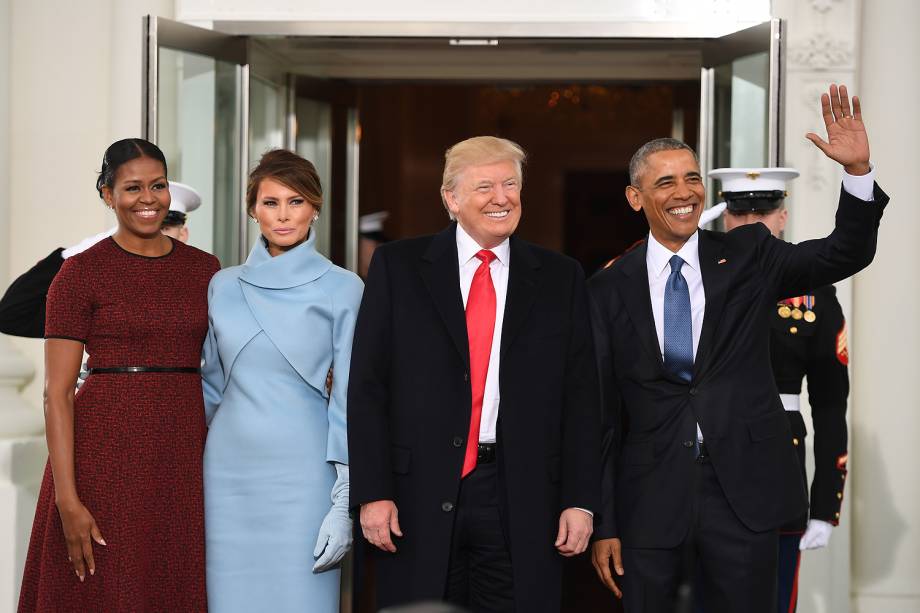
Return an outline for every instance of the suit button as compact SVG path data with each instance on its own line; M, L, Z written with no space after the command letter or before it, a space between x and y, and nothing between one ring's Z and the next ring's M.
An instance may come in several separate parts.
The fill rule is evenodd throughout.
M464 372L464 381L467 382L469 381L469 374L468 372Z
M693 396L697 395L697 388L695 387L691 387L689 391L690 395Z
M800 443L800 442L798 438L793 438L792 441L794 446L798 446Z
M682 443L684 447L689 448L693 447L693 441L691 440L687 440Z
M458 448L462 446L463 444L463 438L458 436L453 438L452 442L453 446Z
M441 506L442 510L443 511L447 513L452 511L454 507L453 503L449 502L443 502Z

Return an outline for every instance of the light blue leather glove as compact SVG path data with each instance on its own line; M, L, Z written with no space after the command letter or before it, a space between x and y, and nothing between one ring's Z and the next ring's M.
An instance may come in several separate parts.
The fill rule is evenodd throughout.
M340 562L352 545L352 521L349 515L349 467L343 464L335 463L337 477L331 492L332 507L322 522L313 556L317 558L313 568L314 573L322 572L331 568Z

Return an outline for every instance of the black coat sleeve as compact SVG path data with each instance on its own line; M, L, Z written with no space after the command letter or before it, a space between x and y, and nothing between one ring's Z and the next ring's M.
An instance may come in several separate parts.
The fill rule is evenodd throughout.
M811 487L810 517L837 524L845 485L848 434L846 419L847 399L849 391L849 382L847 370L846 323L840 306L831 287L829 292L819 294L815 298L824 302L815 306L821 310L815 337L809 347L806 370L813 425L815 469Z
M595 521L602 513L600 506L601 479L598 458L600 451L600 426L598 384L587 295L583 272L578 264L572 263L576 270L572 301L572 331L569 341L565 375L565 391L562 440L562 481L561 504L562 509L576 507L591 510L595 515Z
M366 285L356 323L351 360L347 402L348 441L350 473L350 505L354 508L373 501L395 499L395 487L392 474L388 417L391 329L393 301L384 248L377 248L370 264Z
M876 251L879 223L890 198L875 184L873 201L866 202L841 189L834 230L827 237L793 244L774 238L762 224L751 224L749 232L757 233L760 266L770 280L770 287L775 299L804 294L814 288L831 284L854 275L872 262Z
M49 287L64 262L62 255L63 248L58 248L15 280L0 299L0 332L9 335L32 338L44 338L45 329L46 299Z
M612 340L613 328L609 325L608 296L603 283L598 282L596 275L589 284L589 292L590 318L592 327L600 393L601 420L601 454L599 460L601 471L601 503L599 516L595 517L593 539L601 539L618 537L618 533L615 510L615 500L617 460L622 439L621 402L616 380L612 349Z

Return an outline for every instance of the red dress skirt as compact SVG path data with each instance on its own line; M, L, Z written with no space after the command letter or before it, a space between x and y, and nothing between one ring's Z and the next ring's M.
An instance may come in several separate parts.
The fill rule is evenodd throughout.
M93 516L107 545L93 544L96 572L81 584L70 562L55 499L51 463L45 467L19 600L19 613L206 612L202 470L202 454L206 432L200 376L193 373L90 374L74 400L74 445L76 488L80 500ZM215 257L173 240L173 251L162 257L150 258L128 253L109 238L65 262L48 292L46 338L67 338L85 343L90 368L133 366L200 367L202 343L207 331L207 289L210 278L220 267Z

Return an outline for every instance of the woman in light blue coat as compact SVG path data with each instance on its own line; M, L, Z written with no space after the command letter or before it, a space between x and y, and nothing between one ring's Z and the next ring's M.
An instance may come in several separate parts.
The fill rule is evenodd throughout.
M353 330L364 285L357 276L332 264L315 250L315 233L310 231L322 204L320 182L312 164L289 151L278 150L267 153L250 176L247 198L248 213L259 225L261 235L244 265L221 270L212 280L209 292L209 333L205 344L203 372L208 429L204 461L208 609L213 613L268 611L275 613L338 613L340 576L337 565L351 544L351 523L348 513L348 467L346 432L346 395Z

